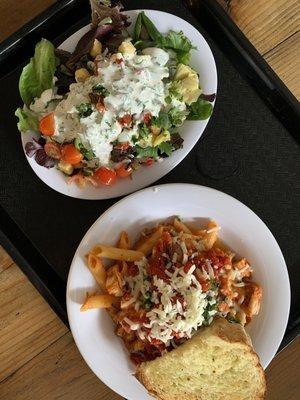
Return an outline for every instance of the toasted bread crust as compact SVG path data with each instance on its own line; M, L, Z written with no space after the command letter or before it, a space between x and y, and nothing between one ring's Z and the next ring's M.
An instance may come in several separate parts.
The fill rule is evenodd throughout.
M241 352L244 352L248 354L252 360L253 369L255 369L256 373L259 377L260 387L255 388L256 392L251 395L251 400L264 400L266 392L266 383L264 371L260 364L258 356L253 350L250 337L247 334L242 326L238 324L231 324L222 318L217 318L209 328L203 328L191 339L178 348L172 351L173 359L182 356L188 346L195 345L195 343L200 346L205 344L212 338L231 344L239 344L241 347ZM181 392L177 394L161 393L157 387L155 387L155 382L149 378L147 371L147 367L152 365L155 360L143 363L138 367L135 375L138 380L142 383L151 395L160 400L205 400L207 399L199 394L185 393ZM220 400L243 400L246 398L244 394L238 395L225 395L217 398ZM162 358L168 356L167 355L160 357ZM172 380L172 376L170 376L170 380Z

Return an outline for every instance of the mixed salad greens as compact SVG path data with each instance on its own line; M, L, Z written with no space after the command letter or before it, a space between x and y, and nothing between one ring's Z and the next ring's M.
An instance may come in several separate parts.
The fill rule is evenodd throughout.
M19 91L25 106L16 110L19 132L40 132L39 140L34 139L26 144L25 149L28 157L34 157L37 163L47 168L56 167L69 177L69 181L84 185L89 182L95 186L100 184L111 185L119 178L129 177L141 164L149 165L169 156L183 145L183 140L177 129L187 120L202 120L210 117L215 94L204 95L200 87L198 74L188 65L193 45L183 32L170 31L165 35L160 32L144 12L138 14L131 37L128 32L128 17L122 13L119 5L114 7L108 2L92 0L92 28L81 37L73 54L56 48L47 39L42 39L36 46L34 55L22 71L19 82Z

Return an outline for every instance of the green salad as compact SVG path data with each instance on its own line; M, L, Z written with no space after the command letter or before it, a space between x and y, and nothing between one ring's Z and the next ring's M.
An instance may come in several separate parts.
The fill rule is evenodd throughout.
M73 53L57 49L47 39L42 39L36 46L34 55L24 68L20 77L19 90L24 106L16 110L16 115L19 119L18 129L23 133L39 132L40 138L27 142L25 148L27 156L34 157L37 163L47 168L55 167L69 177L69 181L83 186L87 183L97 186L114 184L118 178L127 178L142 165L148 166L169 156L183 145L184 140L177 130L187 120L203 120L209 118L212 112L215 94L203 94L200 86L198 73L189 64L191 53L195 47L182 32L171 31L162 35L144 12L138 14L131 35L128 31L129 24L127 15L122 13L120 6L112 7L106 3L93 0L92 5L92 28L80 38Z

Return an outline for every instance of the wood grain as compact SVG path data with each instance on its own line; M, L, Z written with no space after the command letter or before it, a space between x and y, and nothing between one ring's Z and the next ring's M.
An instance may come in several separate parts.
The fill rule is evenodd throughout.
M266 60L281 79L292 92L300 101L300 31L299 31L287 39L282 43L278 45L267 53L265 55Z
M0 19L1 23L0 36L0 41L4 40L7 37L13 33L20 28L24 24L32 19L46 9L46 8L55 3L56 0L24 0L20 1L6 0L0 0Z
M13 264L13 260L11 258L5 251L1 245L0 248L0 273L7 269L8 268Z
M263 55L295 33L300 29L300 0L231 0L229 3L229 13L239 27L256 48Z
M55 342L22 367L0 384L1 399L14 400L52 400L56 399L65 400L121 400L121 398L102 383L96 377L89 369L78 352L70 333L68 333Z
M267 396L266 400L295 400L300 399L300 335L295 340L279 353L271 363L266 372L267 384Z
M0 381L9 375L13 373L19 368L33 358L57 339L67 332L67 328L57 317L44 300L34 288L25 276L14 263L11 267L3 271L0 275Z

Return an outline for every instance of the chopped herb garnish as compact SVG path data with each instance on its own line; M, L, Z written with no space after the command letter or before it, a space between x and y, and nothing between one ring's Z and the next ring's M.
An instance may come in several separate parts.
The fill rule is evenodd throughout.
M210 279L210 290L214 291L218 290L218 289L220 285L215 279Z
M103 86L104 85L98 84L94 86L93 85L92 90L98 94L99 94L104 97L108 96L111 93Z
M231 323L240 323L240 321L234 317L230 315L227 317L227 320Z
M74 141L74 145L83 155L85 159L89 161L90 160L94 158L96 157L91 149L89 150L84 147L80 140L81 139L76 138Z
M79 118L85 118L91 115L93 111L90 103L81 103L80 105L76 106L77 112L78 110Z

